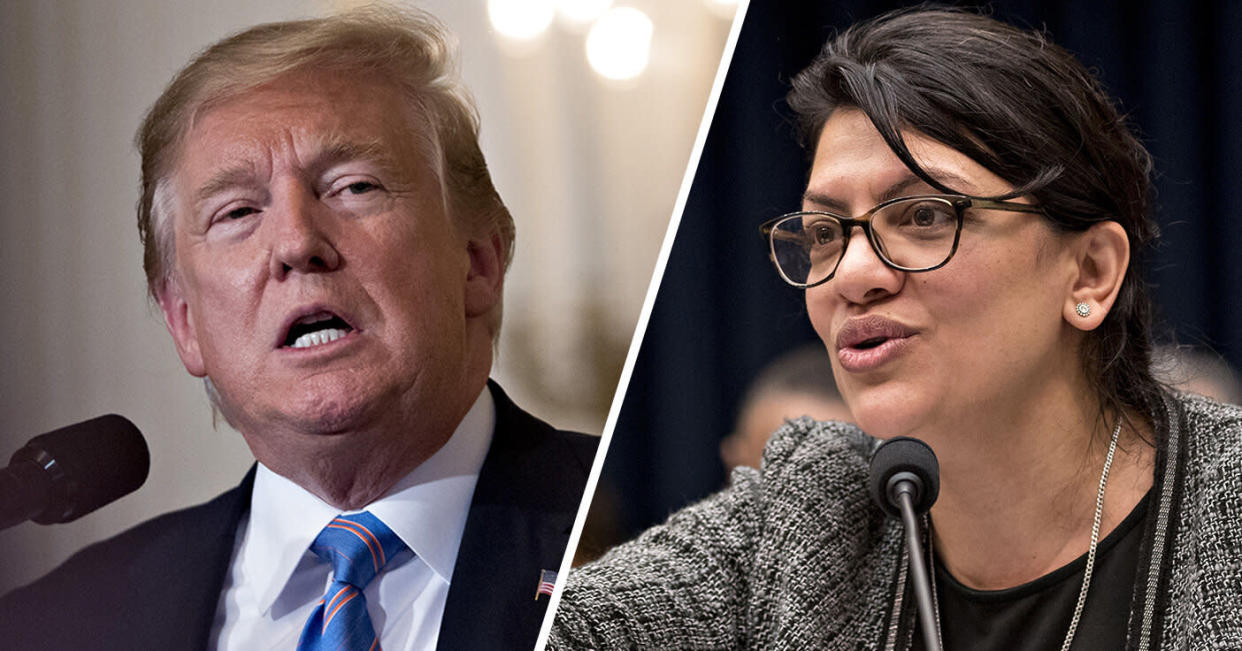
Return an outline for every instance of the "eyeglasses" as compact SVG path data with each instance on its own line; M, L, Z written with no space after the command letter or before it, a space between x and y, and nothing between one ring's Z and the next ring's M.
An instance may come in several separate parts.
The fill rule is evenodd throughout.
M884 201L856 219L819 211L803 211L786 214L762 225L759 230L769 244L770 257L782 278L794 287L809 288L824 283L833 277L849 243L855 225L861 228L878 257L889 267L906 272L930 271L946 264L956 252L960 238L964 212L968 208L991 209L1028 213L1043 214L1042 209L1033 205L1007 201L982 200L959 195L919 195Z

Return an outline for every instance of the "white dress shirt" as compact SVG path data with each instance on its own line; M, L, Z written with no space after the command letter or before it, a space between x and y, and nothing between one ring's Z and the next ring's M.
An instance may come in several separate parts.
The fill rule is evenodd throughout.
M367 607L383 648L390 651L435 649L452 574L478 475L491 441L495 420L495 405L486 387L455 431L442 448L398 482L384 497L364 507L394 531L411 550L395 555L364 591ZM340 511L259 463L256 473L249 515L239 523L231 564L217 607L209 648L224 650L295 649L304 626L332 581L332 568L309 551L310 543Z

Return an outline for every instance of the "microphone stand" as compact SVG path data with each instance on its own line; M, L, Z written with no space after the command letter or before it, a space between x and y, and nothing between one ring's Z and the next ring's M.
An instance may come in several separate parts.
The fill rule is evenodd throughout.
M913 496L919 492L918 479L913 474L904 472L896 474L890 481L889 498L894 498L900 508L909 558L920 622L925 646L928 651L941 651L938 628L936 622L929 579L918 534L919 529L914 512Z

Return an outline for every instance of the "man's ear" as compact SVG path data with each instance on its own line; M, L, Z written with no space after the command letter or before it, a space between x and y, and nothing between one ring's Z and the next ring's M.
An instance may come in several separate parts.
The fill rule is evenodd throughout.
M485 237L467 240L467 248L470 266L466 277L465 298L466 315L471 318L486 315L502 300L502 290L505 270L504 257L504 249L500 235L496 233L490 233Z
M1066 321L1076 328L1086 331L1093 330L1099 326L1113 306L1122 284L1129 264L1130 250L1127 234L1121 224L1115 221L1105 221L1094 224L1086 231L1075 236L1075 252L1076 272L1063 308L1063 315Z
M194 319L177 280L173 278L165 278L158 286L155 293L163 314L166 326L174 341L179 356L188 372L195 377L204 377L206 373L198 341Z

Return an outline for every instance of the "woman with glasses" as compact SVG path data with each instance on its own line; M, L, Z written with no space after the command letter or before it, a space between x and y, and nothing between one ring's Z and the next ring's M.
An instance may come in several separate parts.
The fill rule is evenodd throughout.
M805 293L807 312L833 363L835 379L859 426L796 420L773 435L761 470L735 474L732 486L572 574L558 610L553 646L607 648L923 648L900 523L886 517L867 495L868 457L880 439L913 435L929 444L940 460L940 497L921 524L922 554L931 567L935 635L948 649L1242 648L1242 410L1166 390L1151 374L1151 306L1140 267L1157 234L1149 204L1150 157L1088 70L1045 38L966 11L918 9L860 23L830 40L813 64L794 79L789 99L813 158L801 209L762 226L778 274Z

